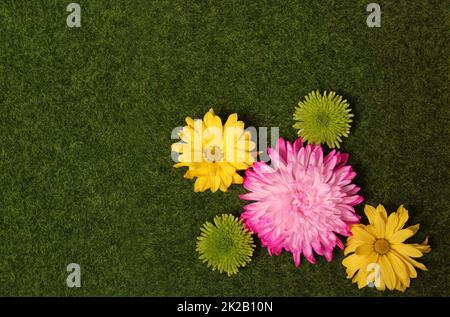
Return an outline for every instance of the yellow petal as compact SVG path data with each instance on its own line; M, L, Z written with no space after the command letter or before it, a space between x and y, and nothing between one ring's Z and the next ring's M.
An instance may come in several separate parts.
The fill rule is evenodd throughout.
M358 275L356 279L359 290L360 289L367 286L368 282L367 279L369 272L363 269L362 269L358 271Z
M211 124L213 124L204 130L203 135L203 140L202 138L204 148L209 147L217 146L220 147L220 146L223 142L222 134L222 130L221 126L215 126L214 123L215 119L212 119Z
M373 245L365 244L364 244L356 248L355 252L357 255L366 256L371 254L374 253L374 249Z
M352 283L357 283L359 274L358 275L359 272L358 270L358 273L355 274L352 279ZM347 278L350 278L348 275Z
M405 291L407 287L403 285L400 281L396 281L398 282L396 287L395 290L397 290L401 292L404 292Z
M409 217L408 212L404 207L403 205L400 205L398 209L397 208L398 222L396 230L397 231L403 228Z
M219 116L215 115L213 121L213 126L219 128L222 132L222 127L223 129L221 118Z
M398 217L396 213L391 213L388 218L386 226L386 238L388 239L396 232L396 228L398 223Z
M388 252L387 255L390 262L391 263L396 275L403 285L408 285L409 287L409 275L408 270L405 265L403 260L395 255L396 254L392 252Z
M236 184L241 184L243 183L243 179L239 174L235 173L233 176L233 183Z
M374 270L373 272L374 266L373 267L374 263L377 267L378 265L379 257L377 253L373 252L372 252L368 255L363 257L364 259L364 263L361 267L360 271L358 273L357 284L358 282L358 288L362 288L368 285L369 282L373 282L373 278L371 277L375 277Z
M408 244L400 243L398 244L393 244L392 243L391 248L395 250L399 253L406 256L415 257L415 258L422 257L423 254L417 249L413 246Z
M215 115L211 115L207 117L207 121L206 122L207 128L204 132L204 137L208 140L212 138L212 143L222 142L223 130L222 123L220 117Z
M366 225L365 228L365 230L371 234L375 237L377 236L377 233L374 226L372 225Z
M355 252L356 248L357 248L360 246L365 244L365 242L355 238L356 237L352 236L347 239L347 245L345 249L344 250L344 255L348 255L350 253Z
M367 261L364 269L367 273L365 284L367 285L370 283L372 283L379 286L380 282L382 279L380 270L381 267L379 261L380 263L380 256L376 253L374 252L373 254L368 257L367 256Z
M420 244L410 244L413 246L421 252L424 253L429 253L431 251L431 247L428 244L428 237Z
M190 143L194 141L193 140L195 134L193 128L192 128L188 126L184 126L182 130L179 132L179 136L183 142L191 144Z
M245 164L245 169L252 165L255 160L254 158L254 154L251 152L244 151L240 150L236 150L234 159L229 162L238 162L238 164L242 164L241 163Z
M188 147L188 144L183 142L178 142L171 145L171 147L172 151L180 153L184 152Z
M237 170L246 170L248 167L248 165L244 163L240 162L227 162L233 167Z
M236 113L234 113L230 115L227 120L225 124L226 127L234 127L238 120L238 117Z
M385 291L386 286L385 282L381 277L379 285L376 285L377 290L381 291Z
M414 235L414 232L408 229L403 229L399 231L398 231L392 235L389 239L389 242L395 244L401 243L403 242Z
M382 278L385 282L387 287L389 290L393 290L395 287L397 282L396 281L396 277L392 266L387 256L386 255L382 255L381 257L380 255L381 274Z
M243 121L238 121L235 123L235 127L237 128L244 129L245 125Z
M403 256L396 251L392 249L392 253L396 255L400 260L402 260L405 265L406 268L410 278L415 278L417 277L417 273L413 265Z
M227 188L231 185L232 181L232 177L233 176L229 175L222 170L219 170L218 173L220 177L222 184Z
M189 116L185 118L185 121L187 125L193 128L194 128L194 120L190 117Z
M204 116L203 120L206 126L206 127L210 128L209 127L213 126L214 114L214 112L212 108L204 115Z
M217 175L216 175L211 178L211 190L212 192L216 192L219 189L221 181L219 176Z
M236 170L236 169L227 162L221 162L217 163L220 168L221 168L223 172L231 176L231 175L235 174Z
M366 204L364 208L364 213L365 211L366 217L367 217L370 224L374 224L374 223L376 216L376 210L373 206Z
M382 216L378 212L378 217L375 218L374 226L373 226L375 230L377 238L385 238L386 228L386 223Z
M344 267L346 267L347 274L347 278L352 278L356 271L358 271L364 263L364 258L355 254L353 254L343 259L342 263Z
M413 225L406 228L404 229L411 230L413 233L413 235L419 230L420 226L420 224L415 224L417 225Z
M248 140L240 140L235 143L235 150L239 151L243 151L248 152L254 150L254 149L256 145L255 143Z
M376 208L377 213L381 216L385 223L387 220L387 212L383 205L381 204L379 204Z
M194 192L198 192L201 191L200 180L200 178L197 178L194 184Z
M352 229L351 229L353 236L354 236L360 240L365 242L367 244L373 244L375 241L375 237L368 232L362 227L358 226L352 226Z
M173 165L176 169L177 168L186 166L190 165L188 163L184 162L179 162Z
M222 192L226 192L228 189L228 188L225 184L221 183L219 188Z
M196 176L204 176L210 173L211 169L211 164L205 163L201 163L197 165L191 165L193 166L192 171Z
M200 177L197 179L199 184L199 191L203 192L204 191L211 187L210 181L210 177L208 176L202 176L204 177Z
M250 130L245 130L241 135L239 139L240 142L244 142L246 143L252 140L252 134Z
M191 172L193 171L189 170L184 174L184 178L191 179L192 179L196 176Z
M428 271L427 267L424 264L414 260L415 259L413 259L409 257L407 257L407 261L409 262L415 267L424 271Z

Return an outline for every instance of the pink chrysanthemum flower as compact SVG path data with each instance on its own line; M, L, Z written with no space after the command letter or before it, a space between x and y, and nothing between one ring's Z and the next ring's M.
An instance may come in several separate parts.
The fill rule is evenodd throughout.
M243 200L255 201L245 206L241 217L248 228L259 236L263 247L267 247L270 255L274 254L278 255L284 249L293 254L294 262L297 267L300 263L300 258L302 253L310 263L315 263L313 251L319 255L323 255L330 262L332 258L332 251L336 245L343 250L343 245L337 235L347 236L351 234L349 228L350 224L358 223L360 217L356 215L353 207L363 201L363 197L356 193L361 189L351 182L356 175L351 166L347 165L348 154L343 154L334 150L324 157L322 147L318 145L303 145L301 138L297 139L293 144L280 138L275 150L269 148L268 153L271 159L272 167L263 162L255 162L252 169L247 170L244 182L244 187L251 192L240 196Z

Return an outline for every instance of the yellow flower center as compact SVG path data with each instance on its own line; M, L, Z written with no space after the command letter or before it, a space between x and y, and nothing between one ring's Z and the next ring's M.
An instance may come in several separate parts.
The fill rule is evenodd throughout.
M375 251L380 254L384 254L388 253L390 249L390 245L388 241L384 239L379 239L375 242L374 247Z
M221 150L220 147L216 146L209 146L204 150L204 154L205 160L211 163L220 161L222 159L223 155Z

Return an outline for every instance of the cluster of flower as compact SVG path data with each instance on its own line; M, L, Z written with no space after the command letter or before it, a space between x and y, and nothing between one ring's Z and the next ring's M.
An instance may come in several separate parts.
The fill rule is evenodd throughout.
M348 136L353 115L347 101L333 92L321 94L317 91L311 93L298 105L293 116L299 138L292 143L280 138L274 148L269 148L267 152L271 164L256 160L256 144L236 114L230 115L224 125L211 108L202 119L185 118L187 124L179 134L181 141L172 145L172 150L179 153L175 167L189 167L184 177L195 180L194 191L226 191L233 184L242 184L248 192L239 197L244 200L252 202L245 206L240 218L227 214L215 217L214 224L206 221L197 242L197 250L202 260L215 270L232 275L250 262L255 247L252 235L256 234L270 255L278 255L284 250L292 253L295 265L299 267L302 254L310 263L315 263L314 253L331 262L335 246L344 250L346 257L341 263L346 267L347 275L359 287L374 286L379 290L404 290L410 286L410 279L418 276L415 268L427 270L425 266L413 259L431 251L427 239L421 244L403 243L417 232L419 225L403 228L408 218L408 211L402 206L389 215L380 203L376 208L366 204L364 211L369 221L367 225L361 224L354 207L363 202L363 197L357 193L361 189L352 182L357 175L348 163L348 155L334 149L325 155L322 143L331 148L339 148L342 138ZM345 247L339 236L348 237ZM238 175L245 170L245 176Z

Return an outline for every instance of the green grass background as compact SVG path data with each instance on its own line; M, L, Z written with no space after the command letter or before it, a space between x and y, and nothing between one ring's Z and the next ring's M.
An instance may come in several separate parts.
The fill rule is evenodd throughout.
M294 141L291 115L298 101L312 89L334 90L349 99L356 117L349 138L342 144L358 174L357 181L368 204L384 203L391 211L404 202L410 212L410 224L421 223L421 229L412 241L420 241L429 234L432 252L422 258L430 272L421 272L404 295L417 296L450 295L449 184L449 44L449 1L378 1L382 8L382 28L366 27L366 1L79 1L82 7L82 28L72 30L66 26L68 1L1 1L0 5L0 295L49 295L80 296L90 295L217 296L247 295L268 296L396 296L402 293L359 289L347 279L339 249L330 264L321 258L315 266L305 261L296 269L290 254L270 257L265 249L257 248L253 261L234 278L211 271L196 258L195 239L202 224L220 213L240 214L243 204L237 195L245 191L237 185L226 193L193 193L193 184L182 177L184 171L173 168L170 157L171 129L183 124L185 116L201 117L211 105L222 118L236 111L250 126L279 126L281 135ZM82 288L66 288L66 266L73 261L82 265Z

